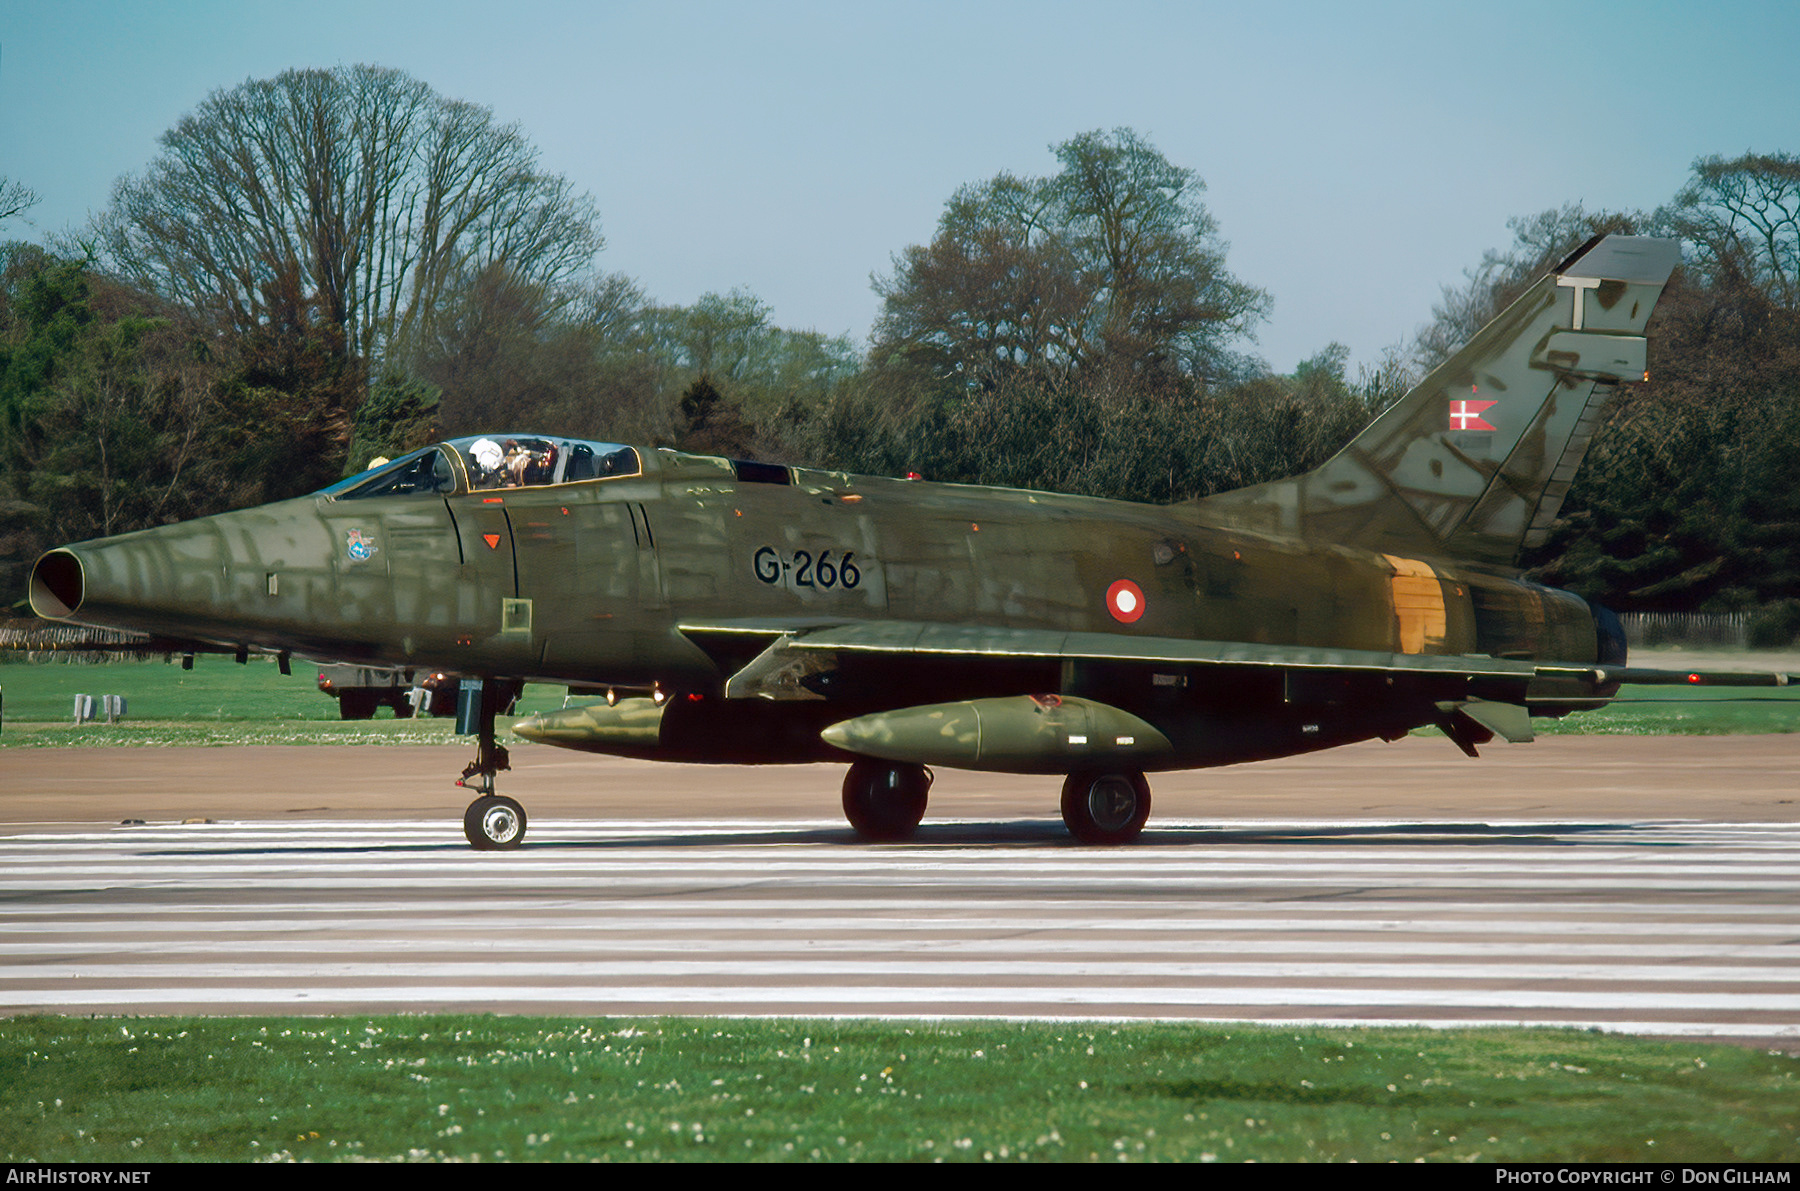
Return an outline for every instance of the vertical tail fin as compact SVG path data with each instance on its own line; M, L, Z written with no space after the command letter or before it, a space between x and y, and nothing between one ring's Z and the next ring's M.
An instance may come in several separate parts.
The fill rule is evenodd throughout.
M1199 502L1204 512L1244 528L1342 542L1396 555L1448 556L1511 566L1522 549L1543 541L1598 424L1600 412L1621 383L1638 379L1645 371L1645 324L1681 253L1676 241L1610 234L1590 241L1532 287L1323 466L1301 476L1214 496Z

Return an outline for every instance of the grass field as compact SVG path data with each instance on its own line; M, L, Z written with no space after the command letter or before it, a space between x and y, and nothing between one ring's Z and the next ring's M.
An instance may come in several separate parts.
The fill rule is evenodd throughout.
M159 661L82 664L52 662L0 664L0 747L87 747L109 745L366 744L446 743L453 739L454 719L425 717L401 720L383 707L373 720L342 721L336 701L316 689L317 668L296 661L289 676L282 676L273 660L256 658L241 666L226 657L200 656L191 671ZM120 724L72 724L73 698L77 693L126 695L128 716ZM517 709L521 715L561 706L563 687L529 686Z
M0 663L0 747L85 747L101 745L380 744L444 743L452 739L452 719L397 720L384 708L370 721L340 721L335 701L316 690L316 668L296 663L286 678L272 661L258 658L240 666L228 658L201 656L191 671L159 661L94 664ZM1557 721L1537 720L1533 725L1543 734L1711 734L1800 732L1800 686L1780 689L1627 687L1610 707ZM76 693L126 695L129 713L123 724L72 724L71 709ZM521 715L560 706L565 692L560 686L528 686L518 708ZM1746 669L1758 666L1757 655L1742 655L1731 662ZM1778 656L1765 663L1770 669L1788 665L1792 658Z
M0 1157L7 1161L112 1162L186 1160L1023 1160L1335 1161L1794 1161L1800 1154L1800 1059L1742 1048L1554 1031L1303 1030L1172 1024L572 1019L469 1017L16 1019L0 1022L0 1070L9 1110L0 1116Z

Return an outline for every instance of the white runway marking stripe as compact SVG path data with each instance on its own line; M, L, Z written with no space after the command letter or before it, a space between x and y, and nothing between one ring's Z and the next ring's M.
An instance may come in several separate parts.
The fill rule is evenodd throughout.
M1649 995L1615 995L1556 990L1459 990L1381 991L1319 987L1251 988L1247 987L1083 986L1053 987L1036 984L997 986L867 986L834 983L813 985L625 985L607 989L476 984L429 989L362 984L327 988L209 988L182 990L58 990L41 993L35 1006L86 1006L102 1000L122 1005L263 1003L289 1007L307 1002L369 1004L387 1007L415 1004L584 1003L601 1012L621 1005L666 1004L687 1008L720 1004L767 1007L790 1005L831 1006L881 1005L926 1007L952 1005L1091 1006L1100 1014L1116 1013L1120 1005L1157 1006L1366 1006L1390 1009L1498 1009L1567 1010L1572 1012L1758 1010L1788 1014L1792 1006L1766 1006L1755 998L1729 994L1690 994L1675 999ZM1800 1033L1791 1020L1764 1023L1769 1032Z
M964 979L1017 976L1181 980L1380 980L1480 981L1494 978L1494 965L1405 962L1355 963L1327 960L1282 962L1089 960L1059 961L1028 959L980 961L917 957L904 960L803 958L753 959L721 956L705 960L602 959L578 961L501 960L408 962L374 959L351 963L314 957L236 962L197 959L186 963L125 961L98 958L82 962L9 963L0 968L0 998L10 983L76 978L105 980L120 977L161 982L191 977L210 980L333 979L373 976L393 980L597 980L607 984L686 978L733 980L810 976ZM1800 968L1638 966L1512 964L1507 975L1516 981L1583 981L1639 985L1647 983L1778 983L1792 986L1792 995L1755 994L1773 1001L1770 1007L1800 1010Z
M179 870L189 887L263 884L277 873L289 887L350 888L376 880L389 889L442 883L512 885L522 881L588 886L601 882L736 881L806 877L846 883L978 880L982 885L1065 885L1073 874L1112 885L1210 885L1246 879L1289 884L1403 879L1407 885L1479 884L1492 888L1530 888L1548 881L1582 888L1702 883L1715 888L1786 890L1800 877L1800 857L1793 862L1722 849L1706 857L1676 859L1605 851L1570 855L1566 850L1518 848L1502 858L1453 845L1376 858L1298 844L1283 852L1249 853L1226 846L1168 851L1056 849L1049 855L1021 858L1011 851L814 849L800 846L693 850L629 848L576 856L540 851L482 855L458 850L428 859L402 852L378 857L323 849L257 853L251 849L121 849L121 853L8 864L0 872L0 888L19 890L155 884Z
M1212 1017L1235 1010L1259 1020L1323 1020L1326 1009L1360 1022L1553 1022L1743 1036L1800 1034L1800 828L1784 824L1389 823L1270 820L1161 825L1141 846L1114 850L1071 847L1054 824L949 825L909 846L858 846L837 822L534 823L533 843L518 853L474 854L445 823L206 824L0 839L0 1010L151 1011L209 1007L233 1012L551 1007L566 1012L922 1013Z
M1311 963L1327 956L1392 955L1392 943L1337 939L1320 929L1297 939L1213 939L1188 930L1171 939L1120 938L1114 935L1060 938L1041 931L1024 938L931 938L896 946L893 939L843 924L833 927L797 919L768 928L757 918L721 917L622 941L610 923L604 932L566 927L550 928L551 937L526 937L531 925L512 926L505 941L483 947L484 955L524 955L545 952L566 956L591 953L609 956L666 952L686 954L695 949L690 934L738 931L808 932L808 954L930 949L934 957L958 954L1044 955L1092 952L1099 941L1114 955L1193 955L1202 950L1219 962L1238 955L1296 955ZM119 948L134 956L256 954L271 957L413 952L424 954L450 949L444 944L409 935L320 938L321 931L340 933L351 928L324 919L286 928L292 938L259 930L255 939L213 939L219 932L198 924L181 938L156 940L128 930L114 930L115 939L82 938L82 945L105 955ZM1765 959L1784 961L1792 979L1800 980L1800 945L1720 942L1711 932L1682 943L1636 943L1624 946L1584 945L1575 956L1567 943L1465 941L1450 943L1410 940L1406 950L1412 957L1564 960L1569 967L1576 960L1713 959L1747 961ZM70 942L24 942L9 938L4 949L9 957L69 955ZM450 931L458 924L443 921L435 928ZM1662 969L1663 977L1687 969ZM990 920L982 931L993 931L998 924ZM1793 935L1791 926L1778 933Z
M1139 917L1139 902L1097 897L1074 907L1031 901L1032 920L1023 924L1018 916L985 916L937 899L800 900L763 898L754 889L730 900L682 897L677 905L599 897L574 905L567 898L486 899L448 917L393 913L393 905L358 907L333 900L304 905L243 903L151 905L117 902L0 913L0 928L11 934L38 932L139 935L151 932L242 933L272 937L298 930L362 931L372 929L455 932L503 919L509 933L581 931L601 922L609 936L741 928L770 932L842 930L897 932L1087 931L1126 941L1148 934L1353 932L1382 935L1401 929L1416 933L1516 935L1535 940L1563 935L1585 950L1595 945L1591 935L1678 937L1687 929L1697 941L1733 936L1793 939L1799 929L1792 906L1674 907L1588 902L1572 905L1560 916L1534 906L1532 918L1493 917L1491 905L1480 907L1483 916L1420 920L1417 906L1397 907L1364 902L1307 907L1307 917L1271 916L1268 902L1232 907L1240 917ZM1457 913L1453 903L1433 902L1434 913ZM1216 913L1222 903L1209 900L1207 908Z

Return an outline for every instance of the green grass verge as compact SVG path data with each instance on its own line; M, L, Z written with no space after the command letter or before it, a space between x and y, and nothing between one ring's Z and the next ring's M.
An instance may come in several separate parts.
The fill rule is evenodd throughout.
M440 744L456 742L451 718L398 719L385 707L370 721L342 721L336 701L316 689L317 667L295 661L290 676L283 676L272 659L256 658L240 666L228 658L200 656L191 671L159 661L83 664L57 662L0 664L0 747L57 747L282 744ZM72 699L77 693L126 695L129 715L121 724L72 724ZM563 687L529 685L517 709L522 715L561 706Z
M873 1160L1790 1161L1800 1153L1800 1059L1751 1049L1565 1031L1306 1030L1166 1024L568 1019L449 1017L16 1019L0 1022L0 1068L9 1110L0 1116L0 1154L9 1162L338 1159Z
M1574 714L1560 720L1533 720L1534 731L1542 735L1712 735L1785 733L1800 732L1800 688L1686 688L1626 686L1612 703L1602 709Z
M397 720L384 708L370 721L340 721L336 701L316 691L316 668L296 663L290 676L282 677L273 661L258 658L240 667L228 658L202 656L191 671L157 661L97 664L0 663L0 747L85 747L109 745L388 744L450 743L454 740L452 719ZM1612 706L1555 720L1533 721L1540 734L1701 734L1779 733L1800 731L1800 689L1626 687ZM122 724L72 724L70 711L75 693L127 695L129 715ZM528 685L518 711L527 714L561 706L563 687ZM1741 664L1755 666L1754 655L1746 655Z

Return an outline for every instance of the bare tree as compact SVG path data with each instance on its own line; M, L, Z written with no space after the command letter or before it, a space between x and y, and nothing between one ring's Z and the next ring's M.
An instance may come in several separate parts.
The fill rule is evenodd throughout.
M1027 180L1004 174L983 185L961 188L951 200L930 245L909 247L896 257L893 275L874 279L884 307L874 330L876 367L909 364L973 389L993 390L1021 366L1061 384L1078 374L1204 378L1216 372L1232 340L1248 335L1268 310L1268 295L1230 275L1214 221L1200 200L1203 184L1194 171L1177 167L1131 129L1086 133L1052 148L1063 168L1055 176Z
M242 332L299 317L311 326L336 328L344 355L379 360L428 334L431 322L488 267L500 264L512 278L560 292L584 273L602 244L594 202L539 166L536 152L516 126L496 124L489 109L439 96L426 84L394 69L358 67L294 71L217 92L162 136L163 151L142 176L121 180L98 227L103 263L128 280L215 315ZM297 298L303 310L282 309Z
M1695 265L1715 279L1722 270L1736 270L1787 310L1800 309L1800 157L1790 154L1748 154L1731 160L1712 155L1695 161L1691 179L1660 216L1695 249Z
M1433 305L1433 321L1418 329L1404 370L1397 359L1382 365L1387 372L1405 371L1421 377L1453 354L1543 274L1592 236L1611 233L1635 234L1643 217L1605 211L1589 212L1578 202L1528 216L1509 219L1507 225L1516 235L1509 251L1488 250L1479 264L1465 271L1464 284L1443 287L1439 303Z
M0 175L0 220L15 217L21 214L39 201L37 194L16 180Z
M875 327L873 362L882 367L901 362L924 369L931 376L983 390L996 389L1014 369L1026 366L1064 380L1085 362L1084 323L1093 288L1086 283L1046 182L1002 174L986 184L961 187L950 201L931 244L907 246L895 259L893 275L873 281L884 305Z

